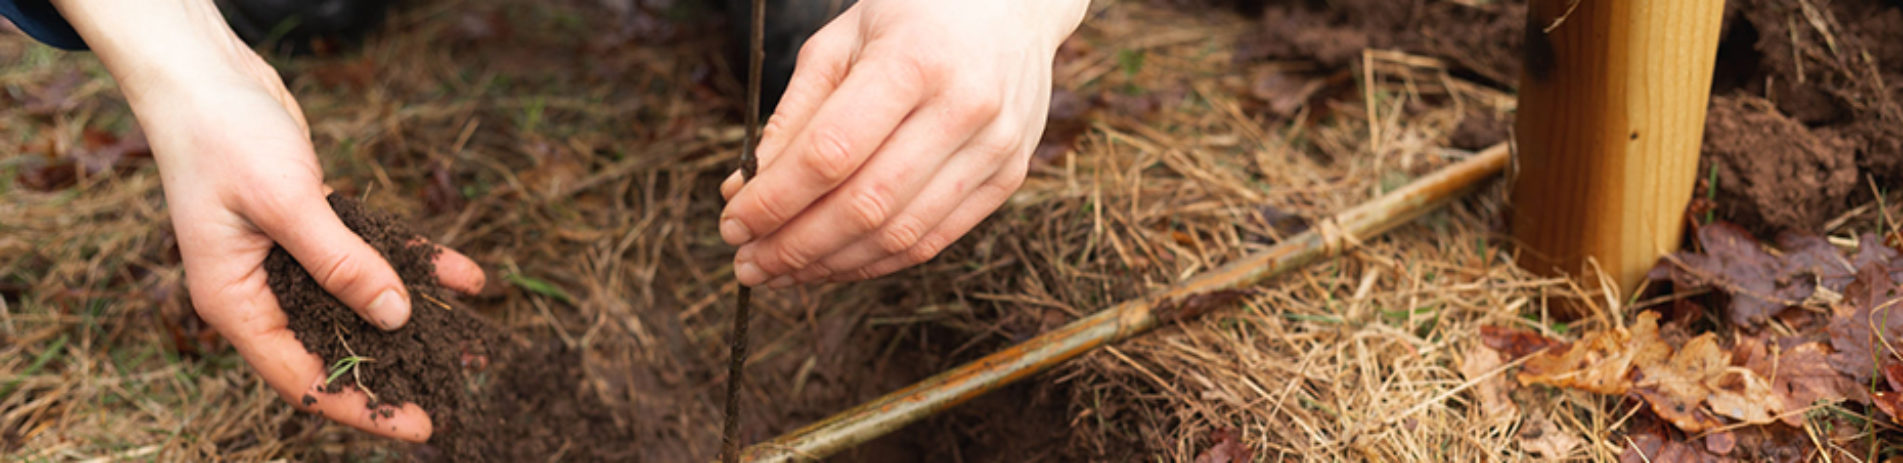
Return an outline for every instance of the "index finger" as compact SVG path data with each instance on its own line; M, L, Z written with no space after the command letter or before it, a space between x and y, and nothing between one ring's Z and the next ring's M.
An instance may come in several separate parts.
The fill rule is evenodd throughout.
M924 73L914 61L906 58L891 59L868 59L850 69L845 79L806 124L791 123L802 127L785 146L785 152L763 157L772 161L761 167L757 178L747 182L723 211L720 227L722 238L730 244L740 245L771 233L792 219L816 200L849 178L886 139L897 126L924 98Z

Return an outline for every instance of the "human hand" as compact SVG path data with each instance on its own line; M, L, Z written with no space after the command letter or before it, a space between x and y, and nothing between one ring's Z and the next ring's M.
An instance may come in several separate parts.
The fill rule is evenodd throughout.
M1031 153L1042 133L1050 95L1052 62L1057 46L1077 27L1089 2L1085 0L978 0L963 2L862 0L811 37L801 51L790 84L761 138L757 179L728 178L721 188L729 203L721 216L720 231L724 241L738 246L734 272L741 284L780 287L826 280L847 281L877 277L929 260L995 210L1023 183Z
M348 229L330 208L302 112L273 70L233 36L210 1L91 0L62 2L57 5L98 54L123 89L153 148L185 269L188 289L199 315L225 337L270 386L295 407L380 435L421 443L433 432L431 420L416 404L405 404L387 416L365 406L369 398L362 391L323 393L324 364L287 329L288 320L268 286L263 262L273 246L281 244L332 294L377 326L390 331L401 327L410 315L409 294L397 274L376 250ZM443 252L437 260L437 276L444 285L467 293L479 290L485 282L479 267L459 253Z

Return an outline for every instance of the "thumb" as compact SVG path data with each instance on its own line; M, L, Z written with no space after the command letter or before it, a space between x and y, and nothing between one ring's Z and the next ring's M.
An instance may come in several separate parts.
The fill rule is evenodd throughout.
M322 195L311 195L291 203L289 209L261 215L278 219L256 224L282 246L305 268L322 287L374 325L386 330L396 330L406 323L411 313L410 298L402 280L382 255L342 222Z

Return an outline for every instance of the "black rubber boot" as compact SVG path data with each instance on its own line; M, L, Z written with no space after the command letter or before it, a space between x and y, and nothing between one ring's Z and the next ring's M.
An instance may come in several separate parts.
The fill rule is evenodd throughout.
M761 103L761 115L770 115L785 91L795 66L798 53L805 40L856 1L853 0L767 0L766 25L764 32L764 50ZM747 75L752 0L724 0L723 5L727 13L728 45L728 61L738 81L745 84Z
M248 44L272 46L275 51L296 54L313 53L322 54L334 52L359 43L365 34L375 28L383 19L393 0L217 0L217 4L231 26Z

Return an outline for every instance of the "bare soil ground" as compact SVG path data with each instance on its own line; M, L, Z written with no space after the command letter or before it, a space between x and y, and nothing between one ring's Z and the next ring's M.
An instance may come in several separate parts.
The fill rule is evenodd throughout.
M1099 1L1081 32L1060 50L1050 130L1024 189L986 223L933 262L879 281L760 293L743 436L765 439L1104 307L1209 269L1509 136L1523 10L1520 2L1443 0L1312 2ZM717 239L718 190L739 146L737 85L728 75L718 19L683 2L428 0L408 3L360 49L326 57L273 58L305 108L331 187L494 269L495 294L443 298L532 346L521 362L563 368L486 377L518 397L489 403L517 414L610 426L636 444L629 453L601 445L598 431L554 424L510 440L527 454L559 459L709 460L717 448L731 284L730 250ZM1481 461L1553 458L1616 461L1646 418L1624 399L1564 389L1502 386L1502 359L1482 346L1481 326L1512 327L1561 338L1605 327L1625 305L1596 288L1519 271L1503 229L1504 189L1497 187L1330 261L1282 278L1234 307L1102 350L841 456L844 461ZM0 452L10 459L395 460L456 457L458 449L384 442L290 410L190 311L155 172L123 101L92 56L51 51L13 33L0 36L0 164ZM1763 234L1791 228L1837 237L1880 231L1882 215L1903 216L1891 186L1902 177L1903 13L1893 1L1739 0L1731 3L1707 145L1703 207ZM1584 302L1603 312L1579 321L1549 317L1550 304ZM573 413L536 401L556 392L602 406Z

